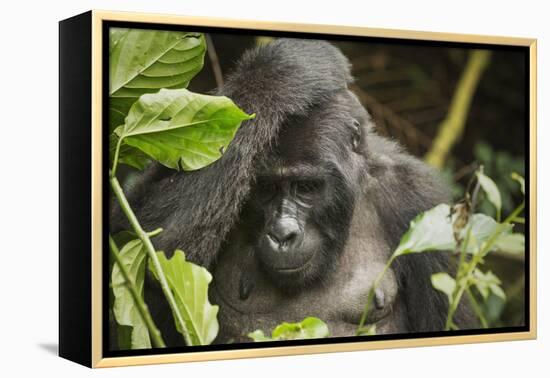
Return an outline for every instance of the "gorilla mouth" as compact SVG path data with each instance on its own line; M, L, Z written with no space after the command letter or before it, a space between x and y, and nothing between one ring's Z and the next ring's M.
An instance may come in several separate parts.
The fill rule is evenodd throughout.
M298 266L290 267L271 267L273 268L271 269L280 274L287 275L299 273L307 269L311 264L315 257L316 253L312 253L311 255L305 262Z
M274 269L279 272L283 272L288 273L297 272L303 269L304 269L306 264L303 265L298 267L292 268L282 268Z

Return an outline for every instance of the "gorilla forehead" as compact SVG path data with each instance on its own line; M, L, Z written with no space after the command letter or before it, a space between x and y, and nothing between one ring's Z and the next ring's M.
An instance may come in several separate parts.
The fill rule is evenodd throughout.
M351 140L355 119L349 109L339 104L338 97L334 99L313 108L307 116L293 116L288 119L283 126L272 153L269 157L271 164L277 163L283 166L292 166L300 162L308 162L314 165L330 162L346 160L351 150Z

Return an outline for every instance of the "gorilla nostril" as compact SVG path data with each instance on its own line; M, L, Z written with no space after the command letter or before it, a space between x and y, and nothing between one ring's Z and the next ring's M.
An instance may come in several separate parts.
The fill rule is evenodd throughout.
M279 247L288 247L292 245L297 239L299 229L297 224L295 220L285 220L283 219L278 222L272 226L270 230L267 234L268 238Z
M271 233L267 233L267 235L268 239L269 239L274 243L277 245L281 244L280 243L278 239L275 235Z
M297 234L296 232L292 232L287 235L286 234L284 241L283 239L283 243L291 243L296 238Z
M292 232L288 233L280 234L275 234L271 233L269 234L270 238L271 238L279 244L287 244L291 242L297 236L296 232Z
M271 232L266 235L272 240L272 241L279 245L288 244L289 244L296 238L297 234L298 233L292 232L288 234L278 234Z

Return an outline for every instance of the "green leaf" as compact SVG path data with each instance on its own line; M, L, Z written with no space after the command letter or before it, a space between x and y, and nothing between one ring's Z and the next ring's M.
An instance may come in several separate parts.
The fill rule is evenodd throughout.
M492 293L498 297L504 300L506 300L506 296L503 290L500 285L496 284L490 284L489 287Z
M133 327L118 325L117 328L117 342L119 350L127 350L132 349L132 333Z
M180 250L176 250L172 258L168 260L163 252L157 252L162 269L175 298L176 304L182 316L191 339L194 345L206 345L211 343L217 335L219 327L217 319L218 310L218 306L210 304L208 297L208 286L212 279L211 274L204 268L186 261L184 252ZM183 334L183 332L176 321L176 327L179 332ZM156 272L150 263L150 269L157 278Z
M449 205L445 204L441 204L421 214L411 221L408 231L403 236L393 255L397 256L415 252L421 252L427 250L450 250L454 249L455 243L450 216L451 212Z
M296 323L283 323L279 325L272 331L272 339L283 340L308 339L328 337L330 333L327 324L315 317L307 317L302 322Z
M456 250L456 243L453 232L450 206L446 204L441 204L419 215L411 221L409 229L403 236L399 244L394 253L394 256L398 256L413 253L418 253L426 251L449 250ZM477 249L477 243L481 243L485 241L494 234L499 226L503 233L511 230L511 226L500 224L490 217L483 214L472 215L466 228L471 228L471 234L470 241L467 247L467 252L474 253Z
M114 264L111 276L114 298L113 312L118 325L131 327L131 340L130 344L132 349L152 348L147 327L143 321L130 292L125 283L124 278L117 264ZM146 256L146 252L140 239L130 241L120 250L120 257L128 272L139 294L143 297L143 292ZM123 334L124 329L120 329Z
M504 292L500 286L501 282L499 278L490 271L487 271L487 273L484 273L478 269L475 269L473 276L475 285L477 289L484 299L488 298L490 292L502 299L505 300L506 296Z
M140 97L117 98L109 97L109 134L112 134L117 127L123 124L129 110L133 104Z
M248 335L254 342L271 341L304 339L324 338L328 337L330 334L328 327L323 321L315 317L306 317L303 321L296 323L289 323L285 322L277 326L272 332L271 337L265 336L262 330L257 330L248 334Z
M359 330L358 336L369 336L376 335L376 324L372 324L367 326L366 326Z
M177 169L181 168L188 171L199 169L210 164L220 158L243 121L255 117L245 113L240 109L227 97L196 94L184 89L172 90L163 88L159 93L143 95L132 107L126 119L125 124L117 128L115 132L125 143L140 150L169 168Z
M501 234L511 231L513 226L509 224L498 223L492 218L484 214L479 213L473 215L470 223L472 230L472 235L474 239L481 243L488 240L494 233L498 232ZM471 249L469 245L468 251L471 252Z
M123 123L127 113L133 103L143 94L156 92L162 88L186 88L191 80L203 67L206 48L205 40L203 34L186 32L117 28L110 28L109 68L110 124L111 130Z
M511 178L519 183L520 185L521 192L525 195L525 181L523 177L515 172L514 171L511 175Z
M520 233L503 233L497 237L495 242L494 249L508 253L515 254L519 254L524 253L525 249L525 236Z
M480 171L476 173L479 183L487 195L487 199L494 205L497 211L499 215L502 208L502 201L500 193L498 188L494 181L490 178Z
M261 342L268 341L272 341L272 339L270 337L266 336L262 330L256 330L256 331L249 333L248 336L250 338L255 342Z
M433 287L438 290L446 294L450 304L452 300L453 293L456 287L456 283L454 279L447 273L442 272L440 273L436 273L431 276L431 282Z

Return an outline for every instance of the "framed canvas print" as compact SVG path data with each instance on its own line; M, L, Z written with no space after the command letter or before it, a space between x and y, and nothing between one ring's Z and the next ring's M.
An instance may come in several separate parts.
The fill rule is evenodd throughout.
M320 25L306 25L99 11L92 11L60 22L60 356L91 367L113 366L525 339L536 338L536 159L536 40Z

